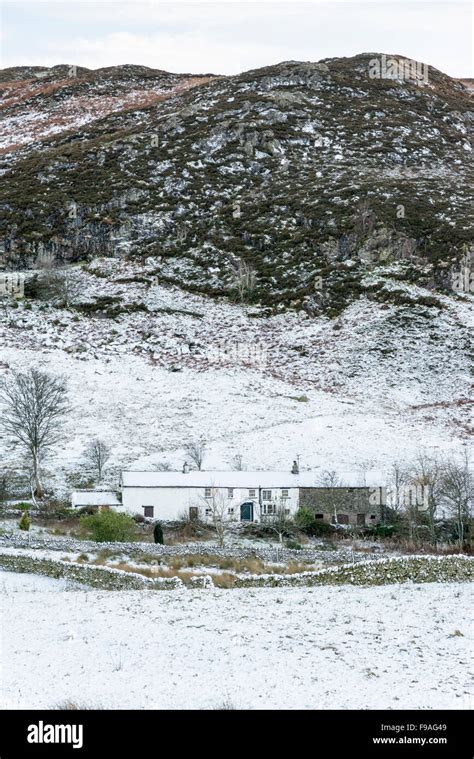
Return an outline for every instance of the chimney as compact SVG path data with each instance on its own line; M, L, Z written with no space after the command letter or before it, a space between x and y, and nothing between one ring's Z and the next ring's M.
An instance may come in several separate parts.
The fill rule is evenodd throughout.
M293 463L291 471L291 473L296 475L299 474L299 468L298 464L296 460L294 460Z
M188 473L189 471L189 466L187 462L185 460L183 467L183 473Z

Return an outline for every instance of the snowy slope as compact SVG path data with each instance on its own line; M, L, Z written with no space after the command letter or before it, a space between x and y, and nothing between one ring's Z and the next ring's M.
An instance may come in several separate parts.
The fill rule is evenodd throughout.
M62 469L73 471L80 467L83 448L93 436L100 436L113 447L113 464L132 469L152 469L165 460L175 468L181 468L186 443L203 435L208 441L207 469L226 469L233 454L242 453L248 468L287 470L298 453L303 468L350 470L366 467L387 470L393 460L411 460L423 447L443 454L457 449L467 438L469 426L469 325L473 323L469 300L444 297L442 310L380 305L362 297L335 322L292 312L268 318L258 318L256 309L185 293L176 288L130 281L136 273L133 266L115 263L115 275L105 279L77 270L84 302L90 304L105 296L114 297L119 313L113 319L102 312L85 313L37 303L27 310L22 303L0 326L0 375L34 366L68 378L74 410L67 422L65 440L47 464L57 485L62 482ZM8 451L0 430L1 459L14 463L15 454ZM420 288L406 287L415 298ZM148 310L135 310L138 303Z

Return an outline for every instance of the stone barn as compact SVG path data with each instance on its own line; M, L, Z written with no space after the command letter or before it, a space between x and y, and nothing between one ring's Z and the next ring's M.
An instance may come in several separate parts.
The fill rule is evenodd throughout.
M365 486L339 486L335 487L301 487L299 494L299 506L307 506L313 510L317 518L328 523L363 527L380 523L382 519L382 492L383 488L375 486L371 487Z

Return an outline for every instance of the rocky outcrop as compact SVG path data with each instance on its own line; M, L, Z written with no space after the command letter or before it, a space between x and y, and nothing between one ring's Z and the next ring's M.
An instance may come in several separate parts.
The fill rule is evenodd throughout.
M424 277L433 289L455 292L455 275L472 246L469 200L472 109L470 94L464 85L429 66L427 80L374 78L370 68L377 53L317 62L288 62L229 77L191 77L130 66L94 71L78 70L71 76L63 66L48 70L42 80L38 71L3 72L5 148L0 167L3 172L0 205L4 219L0 231L0 268L34 268L45 254L61 264L101 256L143 258L154 255L163 261L157 272L166 281L203 294L236 296L275 307L288 305L334 316L360 295L363 273L388 265L410 263L412 282ZM25 112L41 115L42 133L22 143L17 127ZM253 285L243 295L234 274L242 264L251 268ZM67 123L62 120L66 113L74 113ZM77 119L79 105L86 115Z

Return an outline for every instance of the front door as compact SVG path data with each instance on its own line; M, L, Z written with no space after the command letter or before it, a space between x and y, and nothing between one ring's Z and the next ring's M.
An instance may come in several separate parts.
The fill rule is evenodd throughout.
M240 517L241 521L253 521L253 502L246 502L241 505L240 510Z

